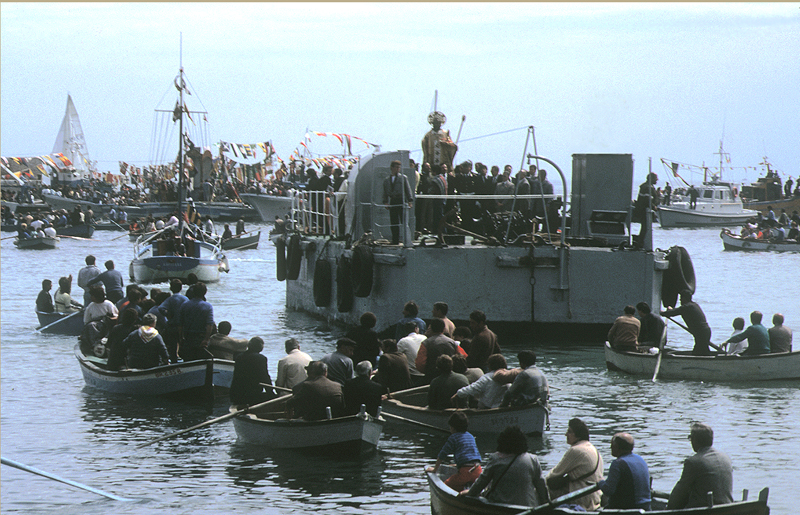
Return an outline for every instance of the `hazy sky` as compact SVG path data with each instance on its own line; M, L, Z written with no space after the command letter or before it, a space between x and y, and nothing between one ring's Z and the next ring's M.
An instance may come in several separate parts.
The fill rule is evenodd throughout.
M155 107L170 108L175 104L172 82L179 70L182 32L183 64L192 87L208 114L211 142L255 143L270 139L279 155L287 158L308 130L351 134L381 145L384 150L407 149L418 158L421 138L429 128L426 119L438 89L438 108L448 116L447 127L455 139L462 116L466 116L456 159L519 167L527 135L524 129L489 137L484 136L534 125L538 152L569 172L573 153L633 153L637 182L646 174L648 156L664 182L660 157L691 164L713 163L722 137L733 167L755 166L766 156L786 176L800 174L800 3L635 4L457 3L224 3L4 3L0 6L1 148L3 156L37 156L51 152L70 93L78 110L90 155L100 170L118 170L118 161L149 165ZM738 170L726 177L738 181L755 181L759 172ZM328 151L318 137L312 150Z

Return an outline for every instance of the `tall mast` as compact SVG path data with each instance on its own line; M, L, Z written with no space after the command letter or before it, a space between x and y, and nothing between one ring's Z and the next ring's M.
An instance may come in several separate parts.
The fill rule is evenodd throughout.
M177 204L179 215L181 218L181 225L183 222L182 216L183 188L184 163L183 152L184 145L183 122L183 113L184 109L183 92L184 85L182 59L182 34L181 32L180 49L180 58L179 56L180 67L178 87L179 91L179 108L180 112L179 127L179 154L178 158L179 164L178 168L179 172L178 191L178 204Z

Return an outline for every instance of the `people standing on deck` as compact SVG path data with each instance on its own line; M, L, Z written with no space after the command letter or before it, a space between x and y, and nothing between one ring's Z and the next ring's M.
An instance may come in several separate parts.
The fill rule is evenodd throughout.
M690 437L692 448L696 454L685 460L681 476L670 494L666 509L684 509L705 507L709 505L708 492L712 493L713 505L728 504L733 502L732 489L733 483L732 466L730 458L725 454L713 448L713 428L703 423L696 422L691 425Z
M90 287L89 282L102 273L96 265L96 258L92 255L88 255L85 259L86 266L80 269L77 278L77 285L84 290L83 298L84 300L84 305L88 305L91 302L91 298L89 292Z
M443 319L434 319L431 321L428 336L421 344L415 359L416 369L425 374L425 383L430 384L431 380L439 374L436 368L436 361L438 357L444 355L451 356L457 353L457 344L450 338L443 334L445 325Z
M737 343L747 338L748 344L747 348L741 355L749 355L770 354L770 339L768 331L766 327L762 325L763 314L758 311L753 311L750 315L751 325L741 333L730 337L722 344L723 346L730 343Z
M114 260L109 260L105 262L106 270L87 282L88 286L101 282L105 288L105 296L113 303L115 303L124 297L124 282L122 273L115 269Z
M496 200L496 212L503 213L510 212L513 201L513 199L509 197L512 196L514 191L514 186L507 175L505 173L498 176L497 182L495 186L494 195L503 196L505 197Z
M652 311L649 305L645 302L639 302L636 307L640 320L640 326L638 339L640 347L658 347L664 335L665 323L663 319Z
M712 354L710 349L711 329L708 324L704 313L698 304L692 300L692 292L687 289L680 292L680 298L681 306L676 308L669 309L659 312L663 316L671 316L680 315L694 339L693 355L700 356L707 356Z
M455 411L448 420L449 429L451 433L438 455L435 465L426 469L427 472L436 473L445 460L452 455L457 468L457 472L445 480L445 485L458 492L477 479L482 473L480 453L477 447L474 436L468 432L469 422L467 415L462 411Z
M345 382L354 376L354 365L352 359L356 344L352 339L344 337L338 340L336 346L336 351L323 357L320 361L326 364L327 370L327 377L331 380L338 383L343 386Z
M299 417L309 421L326 419L326 408L330 408L331 416L335 418L341 415L344 409L342 385L327 378L328 368L323 361L312 361L306 368L309 377L292 388L292 396L286 403L286 407L289 418Z
M261 352L264 346L263 338L253 337L248 342L246 351L235 357L233 376L230 389L230 399L232 404L239 405L252 405L267 401L275 397L275 393L272 387L272 381L268 371L268 359Z
M343 387L344 415L354 415L359 413L362 405L364 405L367 413L376 417L378 408L381 404L382 399L388 392L387 387L377 382L370 380L372 369L371 363L367 360L363 360L355 366L355 377L346 381Z
M622 316L618 317L613 324L607 335L607 340L613 349L621 351L636 351L637 349L640 328L641 322L635 317L636 307L629 305L624 307Z
M588 427L583 421L577 418L569 419L566 439L570 447L555 467L549 471L545 478L551 499L596 484L603 479L603 461L599 452L591 442ZM597 491L577 499L574 502L589 512L599 508L601 499L601 492ZM566 474L567 476L567 485L558 485L557 479Z
M481 368L485 373L488 369L488 357L493 354L497 354L501 352L497 337L495 333L489 329L486 322L487 318L484 312L480 310L475 310L469 314L469 325L473 335L468 344L466 344L464 350L467 354L467 365L471 368Z
M277 372L277 376L275 385L279 387L291 389L298 384L307 378L306 366L313 360L309 355L301 351L299 342L294 338L290 338L285 341L285 352L288 354L278 361Z
M179 315L181 305L189 299L180 293L183 287L181 280L176 278L170 281L170 286L171 296L159 305L159 311L167 320L163 338L167 347L171 363L177 363L178 359L177 351L180 337L180 322Z
M42 289L39 293L36 300L36 311L46 313L51 313L56 312L51 294L49 293L52 288L52 281L48 279L44 279L42 282Z
M182 304L179 311L180 337L177 355L185 361L205 359L211 358L212 354L207 349L210 337L216 328L213 316L213 306L204 299L208 289L204 283L198 281L190 290L187 301Z
M691 209L696 209L697 205L697 200L699 196L699 191L693 186L695 185L691 185L689 191L688 189L688 194L690 198L689 207Z
M639 186L638 195L634 205L632 221L640 223L641 227L639 235L635 237L635 246L639 248L644 248L645 242L649 229L646 216L647 210L655 210L660 202L657 191L655 186L658 181L658 175L652 172L648 174L646 181Z
M379 359L377 373L373 376L373 380L379 383L387 388L389 392L393 392L407 389L412 387L411 379L408 360L404 354L398 350L398 345L396 341L392 339L386 339L381 341L383 352Z
M667 183L664 189L664 194L662 200L662 204L665 205L669 206L671 202L671 198L672 188L670 184L671 183Z
M787 352L792 352L792 330L784 325L784 316L779 313L774 314L772 319L773 327L769 328L768 331L770 342L770 353Z
M378 335L373 329L377 323L377 317L371 312L364 312L360 318L360 325L349 330L345 335L356 343L352 359L353 363L358 363L364 360L368 360L375 367L378 361L378 357L381 351Z
M236 234L237 236L246 232L245 229L245 224L243 218L241 218L237 221L236 228Z
M611 440L611 453L616 459L610 465L607 478L599 482L600 488L604 496L608 501L606 507L610 509L639 509L645 511L650 511L651 498L650 491L650 478L649 469L643 458L637 454L633 453L634 445L634 439L629 433L615 433Z
M383 202L390 215L390 226L392 237L391 245L398 245L400 242L400 235L401 229L405 234L406 224L406 218L404 215L406 204L410 210L413 205L413 192L406 176L401 173L401 161L395 160L390 163L390 175L384 180L383 189Z
M416 367L415 360L422 342L426 339L425 335L421 334L418 326L415 322L411 321L398 325L402 326L402 332L407 334L397 342L398 351L406 357L411 378L412 386L420 386L426 383L424 373L420 372Z
M247 339L235 338L231 337L230 334L232 327L231 323L227 321L221 321L217 326L217 332L211 335L209 339L208 349L215 358L229 360L234 360L235 357L247 351L249 342Z

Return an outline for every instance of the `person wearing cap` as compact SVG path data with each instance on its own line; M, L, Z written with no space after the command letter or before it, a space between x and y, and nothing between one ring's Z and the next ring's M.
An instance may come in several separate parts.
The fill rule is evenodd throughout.
M325 356L320 360L326 364L328 377L343 386L346 381L354 377L354 367L352 359L356 345L355 341L349 338L342 338L337 341L337 349L332 353Z
M684 509L709 506L708 492L712 493L714 505L733 503L732 488L733 480L731 460L727 455L713 448L713 429L704 423L694 422L691 426L689 438L693 449L696 454L685 460L681 476L670 494L667 509Z
M234 369L229 395L232 404L239 405L253 405L275 398L275 393L271 387L272 383L268 370L268 359L261 352L264 346L263 338L254 337L249 340L246 351L240 354L235 358ZM269 385L266 389L263 385Z
M166 347L162 338L155 328L157 317L149 312L143 316L141 327L131 333L123 341L123 349L127 351L128 368L145 369L150 368L169 363L169 358Z
M370 380L372 369L372 364L367 360L363 360L356 365L355 370L355 377L346 381L343 388L343 397L345 408L344 415L354 415L360 412L361 406L364 405L368 414L373 416L377 416L377 410L381 403L383 396L389 393L387 387L377 382Z
M331 412L331 417L341 416L344 408L342 386L338 383L327 378L328 368L323 361L311 361L306 369L308 375L307 379L296 385L292 390L292 396L286 403L287 414L289 418L299 417L309 421L327 419L327 407Z

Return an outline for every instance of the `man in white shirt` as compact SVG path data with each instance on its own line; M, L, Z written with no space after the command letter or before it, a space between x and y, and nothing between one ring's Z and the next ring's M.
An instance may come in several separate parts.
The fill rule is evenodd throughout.
M276 386L290 389L307 378L306 366L313 360L307 353L301 352L299 342L295 339L290 337L285 343L286 356L278 361L278 373L275 384Z
M420 345L426 338L425 334L420 334L418 325L414 321L404 322L402 329L402 334L408 335L397 341L398 351L404 354L408 361L412 384L414 386L418 386L425 383L424 376L415 366L415 362Z

